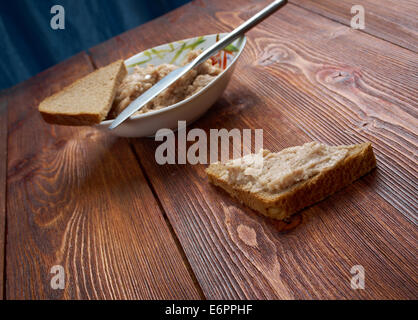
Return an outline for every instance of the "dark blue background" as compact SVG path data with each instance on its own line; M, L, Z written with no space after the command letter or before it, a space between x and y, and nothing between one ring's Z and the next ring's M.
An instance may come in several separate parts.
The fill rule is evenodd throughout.
M1 36L0 43L0 89L6 88L26 79L47 68L81 51L89 48L127 30L135 27L191 0L6 0L0 0L0 32ZM51 7L56 4L64 6L65 12L65 30L53 30L50 26L50 20L55 15L50 13Z

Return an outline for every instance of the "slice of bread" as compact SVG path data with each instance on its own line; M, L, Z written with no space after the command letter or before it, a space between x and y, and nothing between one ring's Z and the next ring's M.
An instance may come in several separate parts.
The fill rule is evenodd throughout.
M307 179L298 181L290 185L285 185L284 189L276 192L269 190L252 190L251 183L254 185L254 180L248 184L232 182L229 177L230 172L228 168L228 162L224 164L218 162L212 164L206 169L210 182L220 187L249 207L266 216L280 220L286 219L296 212L321 200L334 193L367 173L376 167L376 160L370 143L365 143L349 146L329 147L332 148L346 149L345 154L331 166L322 168L313 175ZM297 166L291 170L300 173ZM284 168L287 174L291 171L286 170L287 164ZM264 154L268 153L272 155L269 151L265 150ZM293 148L288 148L281 151L291 150ZM306 162L308 166L312 163Z
M91 125L99 123L105 119L112 105L118 87L127 73L123 59L99 69L69 85L59 92L47 98L41 102L38 108L42 116L45 121L52 124L71 125Z

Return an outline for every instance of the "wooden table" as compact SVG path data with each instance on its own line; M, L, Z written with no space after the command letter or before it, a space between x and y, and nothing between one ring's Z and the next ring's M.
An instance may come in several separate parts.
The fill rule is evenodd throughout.
M120 139L93 129L47 125L37 112L37 105L42 99L90 72L119 58L126 58L154 45L194 36L231 30L267 4L265 0L195 1L67 60L2 93L0 99L0 276L1 296L6 299L297 299L353 299L401 298L414 299L418 298L417 271L417 65L417 6L415 1L375 0L362 1L366 11L366 29L361 31L349 28L350 8L359 1L339 0L295 0L248 33L248 43L229 86L222 97L207 114L192 126L208 130L212 128L264 128L264 147L274 151L313 140L331 144L345 144L371 140L378 160L378 168L342 191L303 211L293 222L298 225L283 232L283 225L255 214L209 184L202 165L157 165L153 154L159 143L151 139ZM356 264L365 268L365 290L352 290L350 270ZM52 289L50 283L54 264L64 266L66 289Z

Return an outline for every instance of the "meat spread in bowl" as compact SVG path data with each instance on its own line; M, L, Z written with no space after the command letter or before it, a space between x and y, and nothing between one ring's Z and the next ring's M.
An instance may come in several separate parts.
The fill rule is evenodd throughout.
M208 60L188 72L137 112L135 114L141 114L156 110L175 104L191 96L203 88L222 72L221 66L211 59ZM129 104L164 77L179 67L175 65L165 63L157 66L151 64L144 67L135 67L133 72L125 77L118 89L116 95L113 105L108 118L110 119L114 118L122 112ZM193 50L188 53L182 65L185 65L194 60L202 51L200 50Z

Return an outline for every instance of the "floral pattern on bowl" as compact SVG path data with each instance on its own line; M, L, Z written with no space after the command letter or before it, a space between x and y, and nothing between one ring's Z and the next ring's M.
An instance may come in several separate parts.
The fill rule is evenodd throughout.
M213 41L218 42L220 38L227 34L215 34L217 35L202 36L195 38L180 41L159 46L145 51L128 59L125 63L128 69L129 70L136 66L144 66L148 64L157 64L153 60L158 59L158 64L167 63L178 65L184 60L188 52L198 49L204 50L208 47L207 43L213 44ZM240 38L226 47L211 58L214 64L218 63L220 67L224 70L232 60L237 52L239 51L239 43L244 38Z

